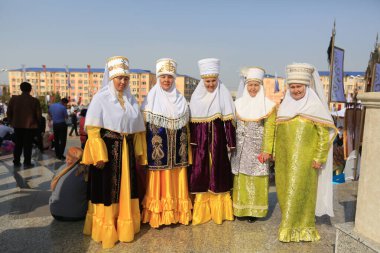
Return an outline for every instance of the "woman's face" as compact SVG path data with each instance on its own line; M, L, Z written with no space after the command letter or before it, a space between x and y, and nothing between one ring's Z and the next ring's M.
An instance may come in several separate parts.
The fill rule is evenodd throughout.
M217 77L212 77L208 78L205 78L203 79L205 87L206 87L207 91L211 93L217 88L218 82L217 83L218 79Z
M248 81L246 85L247 86L247 90L249 94L251 97L255 97L260 90L261 86L259 82L255 81Z
M113 82L115 89L119 92L121 92L128 86L129 82L129 76L119 76L114 78L113 77Z
M289 85L290 94L293 99L298 100L302 99L305 96L306 92L306 86L307 85L294 83Z
M162 75L159 77L160 83L160 85L163 90L168 91L171 87L174 81L174 77L170 75Z

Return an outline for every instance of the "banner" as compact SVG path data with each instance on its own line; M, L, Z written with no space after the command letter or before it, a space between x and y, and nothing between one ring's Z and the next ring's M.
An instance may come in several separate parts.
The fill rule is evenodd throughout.
M343 67L344 57L344 50L340 48L336 47L334 47L334 55L333 64L331 88L331 95L330 93L331 102L346 102L344 90L344 71Z
M374 81L373 86L373 91L376 92L380 92L380 63L376 63L374 67L375 67Z

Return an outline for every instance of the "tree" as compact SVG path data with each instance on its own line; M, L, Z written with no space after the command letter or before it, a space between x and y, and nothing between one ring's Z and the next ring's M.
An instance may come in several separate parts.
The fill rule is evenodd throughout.
M41 108L43 113L47 113L48 109L48 105L46 101L46 97L44 96L38 96L38 100L40 101Z
M0 97L1 102L4 103L8 103L10 99L10 96L11 98L9 91L5 88L7 87L1 87L2 91L2 95Z

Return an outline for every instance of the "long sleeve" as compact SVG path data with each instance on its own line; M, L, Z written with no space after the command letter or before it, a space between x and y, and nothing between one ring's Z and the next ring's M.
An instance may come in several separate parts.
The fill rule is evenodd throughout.
M107 162L108 162L108 155L106 146L103 140L100 135L100 129L102 128L96 127L88 127L87 130L88 134L88 138L84 151L82 160L81 164L92 165L96 165L96 163L100 161Z
M325 163L327 159L329 148L330 148L329 131L327 127L321 126L317 124L315 124L315 126L317 130L318 138L318 142L316 146L316 152L314 156L314 160L317 162L321 163Z
M146 165L147 163L147 153L146 136L146 132L142 132L134 134L134 143L135 155L140 165Z
M236 147L236 129L234 125L232 120L229 120L224 122L226 135L227 139L228 147L232 148Z
M276 110L272 110L274 111L265 119L264 128L264 135L262 147L262 151L269 154L272 154L274 150L273 151L275 132L276 124L275 119L276 121Z

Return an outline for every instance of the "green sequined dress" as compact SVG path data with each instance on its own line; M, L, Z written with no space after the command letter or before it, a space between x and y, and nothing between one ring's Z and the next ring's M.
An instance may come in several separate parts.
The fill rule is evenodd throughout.
M277 195L282 215L282 220L279 229L279 240L283 242L316 241L321 238L315 226L315 212L317 192L318 176L318 171L312 167L312 160L322 163L326 162L330 145L328 127L304 118L297 116L287 121L278 123L276 131L275 148L275 160L276 164L275 171Z

